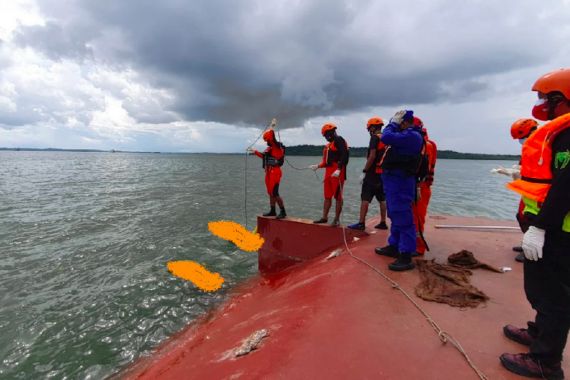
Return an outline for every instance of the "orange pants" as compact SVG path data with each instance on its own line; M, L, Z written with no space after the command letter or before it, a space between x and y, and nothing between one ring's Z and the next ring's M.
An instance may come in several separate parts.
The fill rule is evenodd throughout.
M416 227L416 243L417 247L416 251L420 254L424 254L427 248L423 240L420 235L420 231L423 235L424 228L427 212L428 207L431 196L431 187L424 183L420 183L419 188L421 198L413 205L414 220Z

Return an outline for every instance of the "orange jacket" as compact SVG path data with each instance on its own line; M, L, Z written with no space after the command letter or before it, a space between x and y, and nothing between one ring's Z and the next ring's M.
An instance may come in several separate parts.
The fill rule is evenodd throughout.
M435 171L435 167L437 158L437 146L435 142L426 138L426 152L428 156L429 164L429 172L424 182L429 186L433 185Z
M540 203L544 202L552 184L552 143L558 134L570 127L570 114L566 114L551 121L536 131L527 139L522 148L521 171L521 179L511 182L506 185L508 189L516 192L525 197Z

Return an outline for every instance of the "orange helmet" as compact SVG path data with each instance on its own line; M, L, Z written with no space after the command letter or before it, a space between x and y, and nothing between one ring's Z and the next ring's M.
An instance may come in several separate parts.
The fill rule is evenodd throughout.
M327 132L336 130L337 128L338 127L334 124L330 123L327 123L323 125L321 132L323 136L324 136Z
M271 141L275 140L275 134L273 130L271 129L267 129L263 134L263 140L267 142L267 141Z
M378 117L373 117L369 119L367 123L367 129L370 129L370 127L375 126L380 126L384 125L382 118Z
M418 117L414 116L413 121L413 125L420 128L423 128L423 124L422 120Z
M519 119L514 122L511 127L511 135L513 139L522 139L528 137L534 129L538 128L538 123L535 119L524 118L523 119Z
M539 78L534 84L532 88L533 91L537 91L546 94L556 91L560 92L564 95L566 99L570 100L570 69L564 68L546 74Z

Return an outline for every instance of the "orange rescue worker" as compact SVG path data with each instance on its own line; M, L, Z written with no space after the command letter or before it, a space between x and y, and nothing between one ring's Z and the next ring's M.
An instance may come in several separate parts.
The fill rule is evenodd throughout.
M323 151L323 158L321 163L317 165L311 165L310 168L314 170L321 168L325 168L324 185L324 196L323 213L321 218L313 222L316 223L328 223L328 214L332 204L332 198L336 198L335 217L331 225L338 227L343 204L343 188L346 177L346 168L349 158L349 153L348 146L345 140L336 133L337 126L331 123L323 124L321 131L323 136L328 142Z
M525 206L524 212L529 218L529 229L524 233L522 246L525 255L524 268L524 288L527 299L536 313L535 321L528 323L528 328L518 328L512 325L504 326L503 331L507 338L530 347L529 353L513 354L504 353L500 358L501 362L509 371L528 377L552 379L564 379L561 363L570 327L570 69L560 69L540 77L531 89L538 92L539 101L531 112L536 119L550 121L534 132L523 145L522 151L520 179L510 182L507 187L521 195Z
M528 118L522 118L514 122L511 127L511 134L512 138L518 140L522 146L524 143L533 132L538 129L538 123L536 120ZM528 230L529 224L528 217L525 216L524 211L525 206L522 198L519 203L519 207L516 216L518 222L522 232L524 233ZM524 255L522 246L514 246L512 250L519 253L514 259L519 262L524 262ZM520 169L509 172L507 170L507 175L510 175L515 180L520 178ZM498 170L499 173L503 174L499 168Z
M427 172L423 178L418 178L417 194L417 198L413 205L414 218L416 225L416 251L419 255L423 255L428 247L423 236L426 217L430 199L431 197L431 187L434 181L435 167L437 156L437 147L434 141L430 140L427 131L420 118L414 116L414 124L420 128L424 141L425 154L427 157Z
M281 167L284 163L285 151L284 145L280 142L276 141L275 134L273 129L267 129L263 135L263 140L267 143L268 147L263 153L253 149L250 149L251 152L262 159L262 166L265 170L265 182L270 201L270 211L262 215L265 216L276 216L278 220L286 217L286 213L283 201L279 193L279 187L282 174ZM275 204L279 204L280 212L277 216L276 212Z
M380 222L374 228L387 230L386 217L387 211L384 191L381 176L381 168L380 163L387 146L380 141L381 130L384 125L383 120L379 117L373 117L368 120L366 128L370 136L370 140L367 152L367 159L363 171L361 182L361 202L359 222L346 226L351 229L365 230L365 221L369 206L374 197L378 200L380 207Z

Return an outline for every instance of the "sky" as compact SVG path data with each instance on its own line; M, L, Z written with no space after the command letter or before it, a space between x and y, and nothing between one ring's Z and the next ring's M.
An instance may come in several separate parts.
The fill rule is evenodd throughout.
M285 145L325 144L319 130L325 122L333 122L350 146L367 146L366 120L375 115L387 120L400 109L412 109L422 120L440 149L488 153L520 153L520 145L509 136L510 125L518 118L529 117L537 95L530 90L535 80L547 72L570 65L570 0L506 0L500 1L402 0L398 1L274 0L160 0L13 0L0 2L0 147L79 148L174 152L241 152L254 141L273 117L277 118L280 135Z

